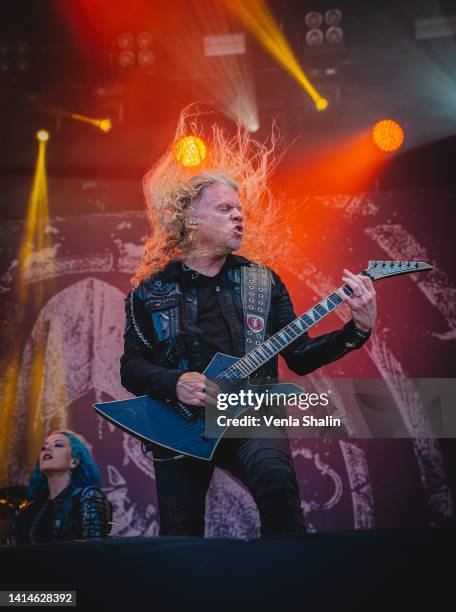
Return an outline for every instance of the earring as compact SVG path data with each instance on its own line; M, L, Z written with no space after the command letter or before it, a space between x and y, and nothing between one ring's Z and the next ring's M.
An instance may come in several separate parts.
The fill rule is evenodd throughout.
M189 224L193 225L197 225L198 223L195 217L191 217L189 220Z

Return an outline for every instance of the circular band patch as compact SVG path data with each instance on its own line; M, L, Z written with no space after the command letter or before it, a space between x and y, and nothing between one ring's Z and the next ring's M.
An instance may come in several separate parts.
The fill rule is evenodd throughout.
M251 315L247 317L247 324L250 330L251 330L256 333L257 333L263 330L264 326L264 321L263 317L260 317L255 315Z

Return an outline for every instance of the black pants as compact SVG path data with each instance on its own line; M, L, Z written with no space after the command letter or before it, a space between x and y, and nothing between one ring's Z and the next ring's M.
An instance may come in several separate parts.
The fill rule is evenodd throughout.
M187 457L176 461L155 462L156 483L160 518L160 535L204 536L205 499L215 466L226 469L245 484L253 496L259 512L261 524L261 537L281 537L305 534L305 529L299 491L287 436L275 438L230 438L222 439L217 448L212 461L208 462ZM174 454L155 445L153 452L155 458L165 458Z

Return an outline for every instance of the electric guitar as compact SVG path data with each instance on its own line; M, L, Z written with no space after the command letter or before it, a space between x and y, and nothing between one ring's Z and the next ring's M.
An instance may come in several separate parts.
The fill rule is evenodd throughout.
M98 403L93 406L97 413L111 423L145 443L152 442L181 454L207 461L211 460L217 446L229 427L219 427L217 435L206 438L204 413L199 408L176 402L158 400L146 395L131 399ZM314 325L344 302L336 290L241 358L218 353L214 357L203 373L208 379L213 381L223 393L238 393L240 388L257 393L266 386L252 384L248 378L264 364L301 336ZM399 275L432 270L432 266L424 262L406 261L369 261L369 266L360 274L370 277L372 281ZM288 395L292 393L298 394L304 392L302 388L291 383L279 383L274 385L268 385L268 392ZM223 413L229 418L237 418L250 407L240 404L229 408ZM348 297L354 293L349 285L345 284L340 288Z

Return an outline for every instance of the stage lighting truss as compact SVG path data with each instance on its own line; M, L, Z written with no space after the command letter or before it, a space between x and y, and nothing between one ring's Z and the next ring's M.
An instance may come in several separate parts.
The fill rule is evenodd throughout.
M305 35L305 42L307 47L315 49L317 48L324 49L330 47L334 49L341 46L344 40L344 33L341 25L343 17L342 11L338 9L327 9L324 13L316 11L311 11L305 14L304 20L307 27Z
M138 67L149 72L155 69L156 56L153 50L154 38L150 32L144 31L135 35L131 32L121 32L117 38L118 55L117 56L118 64L121 68L126 70Z
M31 68L30 54L31 46L29 42L25 40L19 40L11 42L5 40L0 42L0 75L14 78L29 73Z

